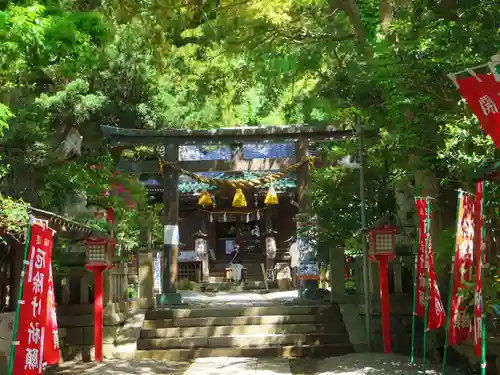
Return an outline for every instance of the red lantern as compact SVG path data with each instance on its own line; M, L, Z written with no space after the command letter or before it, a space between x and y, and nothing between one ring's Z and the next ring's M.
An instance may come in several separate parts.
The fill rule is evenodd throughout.
M111 267L114 245L114 241L110 241L102 238L90 238L84 242L86 249L86 268L94 273L94 335L95 357L96 362L103 362L103 319L104 315L103 296L103 272Z
M86 249L86 267L99 266L103 266L108 267L112 263L112 259L111 248L112 250L111 242L105 239L95 238L93 237L88 239L84 242Z
M394 255L395 253L396 235L397 229L389 225L384 226L379 228L368 229L369 253L370 256L381 255Z

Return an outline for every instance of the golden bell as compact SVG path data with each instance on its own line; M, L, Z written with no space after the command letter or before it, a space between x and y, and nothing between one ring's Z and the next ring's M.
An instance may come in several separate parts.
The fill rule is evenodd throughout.
M210 194L206 191L205 191L201 193L201 194L198 201L198 205L203 206L212 206L213 204L212 198L211 198Z
M245 207L247 206L247 202L244 194L241 188L237 188L233 199L232 206L235 207Z
M275 205L279 204L279 201L278 196L274 188L274 187L271 186L268 191L265 198L264 203L264 204L269 205Z

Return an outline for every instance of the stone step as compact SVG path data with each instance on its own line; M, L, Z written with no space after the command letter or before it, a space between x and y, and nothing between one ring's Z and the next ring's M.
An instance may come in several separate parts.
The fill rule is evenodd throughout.
M143 327L145 329L154 329L180 327L196 327L219 326L257 325L293 324L316 323L318 319L313 315L294 315L290 316L286 315L268 315L264 316L249 316L227 317L209 317L189 318L163 319L145 320Z
M261 278L256 280L248 280L241 282L235 282L225 281L225 277L210 276L209 280L200 284L200 286L202 285L215 284L219 284L218 286L228 289L226 288L233 286L238 287L242 287L246 290L262 289L265 288L265 284Z
M244 335L197 337L160 338L150 339L139 339L137 346L138 350L150 350L180 348L202 348L206 347L211 348L240 347L256 347L286 345L313 345L342 344L349 343L349 338L347 334L340 335L317 333L312 333L308 334L268 334Z
M222 336L245 335L272 334L279 334L312 333L324 330L320 325L306 324L267 325L255 325L221 326L193 327L180 327L149 329L143 329L141 332L141 338L165 338L211 336Z
M172 309L166 308L151 310L146 313L146 320L182 318L236 317L245 316L288 315L286 316L299 315L310 315L323 314L328 311L331 318L341 318L340 311L338 309L332 309L327 305L274 305L270 306L240 307L230 306L226 306L206 308L180 308Z
M330 357L343 355L354 352L351 344L327 344L325 345L299 345L248 347L212 348L180 349L156 350L138 350L136 353L136 359L145 360L149 359L163 361L185 361L198 358L207 357L254 357L271 358L280 357L284 358L307 357Z

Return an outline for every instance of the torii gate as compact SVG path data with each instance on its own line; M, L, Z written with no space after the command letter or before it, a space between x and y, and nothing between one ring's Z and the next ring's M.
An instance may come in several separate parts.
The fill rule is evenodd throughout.
M232 161L178 161L178 145L193 144L230 144L248 142L260 143L265 142L279 142L294 141L296 145L296 160L303 160L309 157L309 142L313 141L320 142L345 139L353 136L355 133L351 131L339 131L332 127L290 126L260 126L210 129L206 130L172 129L158 130L128 129L102 125L103 134L110 139L112 145L117 146L148 145L163 145L165 149L165 160L187 170L206 171L234 171L276 169L286 167L290 160L263 159L257 163L244 161L240 155L234 153ZM180 304L181 298L175 287L179 249L179 233L178 224L179 196L178 192L179 172L171 168L166 168L164 175L164 260L162 295L157 296L157 305ZM310 206L310 200L306 198L309 179L309 163L304 163L297 171L297 198L299 206L299 213L308 213ZM126 168L131 172L155 173L159 171L159 163L143 161L139 163L129 163Z

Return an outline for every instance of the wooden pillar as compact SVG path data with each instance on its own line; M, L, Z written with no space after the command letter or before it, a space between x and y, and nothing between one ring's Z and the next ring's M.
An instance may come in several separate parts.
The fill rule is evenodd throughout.
M209 261L210 257L209 253L210 243L208 233L209 230L208 221L207 215L203 213L200 213L201 217L201 231L206 234L207 234L206 241L207 247L206 245L207 252L206 256L202 258L202 272L201 279L204 283L209 281Z
M274 263L275 263L274 259L272 259L268 258L266 248L266 242L267 234L266 236L262 236L262 242L263 242L261 246L264 248L264 252L266 255L266 270L269 269L274 269ZM268 234L269 233L271 232L272 228L272 215L271 210L267 210L265 214L265 228L264 233Z
M24 245L14 240L11 240L11 265L9 301L9 308L12 312L16 310L18 300L18 296L20 285L22 266L24 258Z
M297 170L296 174L297 182L297 198L299 206L299 213L301 214L310 212L311 206L311 200L308 191L310 178L309 163L306 163ZM299 139L296 144L296 157L297 161L302 161L310 156L309 151L309 141L306 139Z
M179 249L179 229L178 225L179 213L179 196L178 192L179 176L179 172L167 166L164 170L164 240L162 293L158 298L158 305L175 304L180 304L181 300L180 295L176 293L175 282L177 278ZM165 144L165 160L174 163L178 161L178 144Z

